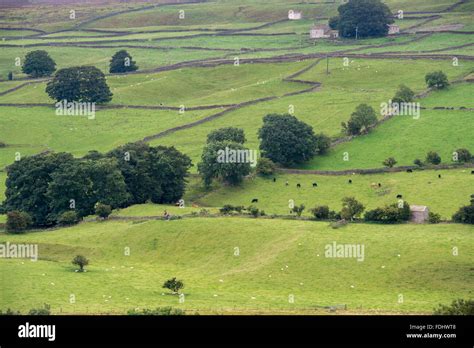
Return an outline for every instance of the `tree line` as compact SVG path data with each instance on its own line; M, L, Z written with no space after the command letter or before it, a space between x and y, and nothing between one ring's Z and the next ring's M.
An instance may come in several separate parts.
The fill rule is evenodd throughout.
M52 226L62 222L70 222L95 213L99 206L99 214L107 205L110 209L125 207L150 201L154 203L174 203L184 195L188 170L192 166L190 158L172 147L157 146L152 147L144 143L129 143L104 154L94 151L81 158L75 158L70 153L49 153L24 158L7 167L6 198L0 209L7 212L9 217L17 217L10 221L17 230L23 230L30 226L41 227Z

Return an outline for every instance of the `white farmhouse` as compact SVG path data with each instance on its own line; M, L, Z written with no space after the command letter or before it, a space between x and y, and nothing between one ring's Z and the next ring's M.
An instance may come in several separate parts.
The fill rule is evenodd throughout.
M299 11L290 10L288 13L288 19L291 20L298 20L302 19L302 13L303 12Z

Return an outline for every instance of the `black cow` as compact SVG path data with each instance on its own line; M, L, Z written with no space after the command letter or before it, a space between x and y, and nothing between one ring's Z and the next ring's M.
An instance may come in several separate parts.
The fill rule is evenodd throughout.
M299 182L297 185L297 188L301 188L301 184Z
M258 203L258 199L256 198L252 199L252 202L250 203Z
M441 178L441 174L440 175L439 173L438 178Z
M471 174L473 174L474 176L474 169L472 172L471 170Z
M381 183L378 183L378 187L381 187L382 186Z
M318 185L315 181L312 185L313 187L317 187Z
M273 182L276 182L276 178L273 178Z
M406 173L407 171L407 173L411 173L414 171L411 169L407 169Z
M403 198L402 197L401 193L400 195L399 193L396 198L399 199Z
M352 184L352 180L350 178L348 181L349 184Z

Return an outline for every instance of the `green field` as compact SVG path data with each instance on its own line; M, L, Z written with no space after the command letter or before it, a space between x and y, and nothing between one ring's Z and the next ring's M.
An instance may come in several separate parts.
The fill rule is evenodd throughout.
M0 311L9 308L26 312L50 303L53 314L124 314L129 310L170 306L201 314L328 314L326 307L338 306L337 314L431 314L437 304L473 298L474 227L451 222L452 216L474 193L474 164L448 169L432 168L408 173L404 170L374 174L354 174L353 169L382 169L385 158L394 157L398 166L412 166L415 159L425 160L427 151L438 151L444 164L453 164L452 153L462 147L474 152L473 128L474 92L473 0L384 0L394 15L401 9L406 17L395 20L402 34L371 38L310 39L309 30L315 24L325 24L343 1L257 0L212 0L200 3L180 3L169 0L136 1L74 2L75 18L70 18L71 5L46 2L2 9L0 20L0 204L4 201L8 166L18 159L44 152L68 152L79 158L93 149L104 153L124 144L145 139L150 145L174 146L193 160L184 196L185 207L146 203L115 209L107 222L89 216L76 226L34 230L18 235L5 233L6 213L0 205L0 242L39 244L39 261L0 258ZM244 129L247 149L259 150L258 132L266 115L291 113L334 142L346 136L340 126L362 102L373 107L380 121L382 104L390 101L402 83L412 89L421 108L419 118L398 115L376 125L368 134L333 145L326 154L263 178L253 173L235 187L216 180L206 189L196 170L210 131L232 126ZM95 118L56 115L53 100L44 92L48 81L28 77L21 69L27 52L44 49L55 60L57 69L83 65L95 66L104 72L114 98L96 111ZM442 217L442 223L381 225L355 222L337 229L312 219L310 209L321 204L340 212L343 197L354 196L367 210L398 202L397 194L411 205L424 205ZM120 49L128 50L139 68L135 73L109 74L110 58ZM325 257L325 246L334 243L364 246L364 259ZM247 207L252 204L265 212L265 217L253 218L248 215L222 216L218 209L227 204ZM428 90L425 75L443 70L451 84L446 90ZM184 281L184 303L161 287L164 281L175 276ZM91 260L86 273L75 272L70 260L80 253ZM306 206L301 218L290 216L289 201ZM288 20L288 10L303 11L303 20ZM166 211L174 218L170 221L162 220ZM317 171L337 171L329 176ZM13 72L13 81L7 81L9 72Z
M311 216L308 210L318 205L328 205L331 209L339 211L342 205L341 201L343 197L353 196L364 204L367 210L398 202L396 196L401 194L408 203L419 205L427 205L431 211L441 214L443 218L450 219L452 214L462 205L467 204L470 191L474 185L474 177L469 170L459 170L442 171L421 171L410 174L406 173L391 173L371 175L324 176L320 175L278 175L275 183L270 179L255 178L247 181L241 187L217 189L197 201L202 205L220 207L226 204L249 206L253 198L257 198L259 202L254 205L263 210L268 214L289 214L289 200L293 200L296 205L304 204L306 208L304 215ZM318 184L317 188L311 187L314 182ZM371 187L379 184L381 182L381 188ZM296 188L297 183L302 184L300 189ZM287 180L290 186L284 186ZM349 178L354 183L348 184ZM437 178L440 173L442 178Z
M123 313L130 308L145 308L168 305L205 313L239 312L256 313L287 311L305 313L318 313L318 306L346 304L348 313L428 313L439 303L445 303L456 297L472 296L473 280L468 271L474 261L472 253L468 252L474 240L472 227L456 225L416 226L411 225L393 226L362 225L356 224L337 230L332 229L325 223L254 219L224 218L192 218L179 221L168 221L85 223L72 228L14 236L0 235L0 241L14 243L39 243L39 261L17 259L3 260L0 264L3 277L0 308L12 307L23 311L49 302L54 313ZM333 243L364 244L364 260L325 258L325 245ZM185 281L185 302L179 305L178 297L169 295L160 287L164 280L176 275ZM87 273L75 273L70 261L79 251L91 258ZM76 304L69 304L70 294L75 295ZM458 256L451 255L453 246L460 251ZM126 247L130 248L130 256L123 255ZM405 301L401 304L397 302L400 293ZM295 303L289 303L289 295L294 295ZM235 247L239 252L239 256L234 256Z

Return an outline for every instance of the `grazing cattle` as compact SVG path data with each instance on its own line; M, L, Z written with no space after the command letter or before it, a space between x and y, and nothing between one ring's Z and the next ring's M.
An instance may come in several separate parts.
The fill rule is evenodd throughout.
M273 182L276 182L276 178L273 178Z
M472 172L471 170L471 174L473 174L474 176L474 169Z
M318 185L315 181L312 185L313 187L317 187Z
M441 174L440 175L439 173L438 178L441 178Z
M378 187L381 187L382 186L381 183L378 183Z
M352 180L350 178L348 181L349 184L352 184Z
M406 173L407 171L407 173L411 173L414 171L411 169L407 169Z
M258 203L258 199L257 198L253 198L255 199L252 199L251 203Z
M297 188L300 188L301 186L301 184L299 182L297 185Z
M399 199L403 198L402 197L401 193L400 195L399 193L396 198Z

